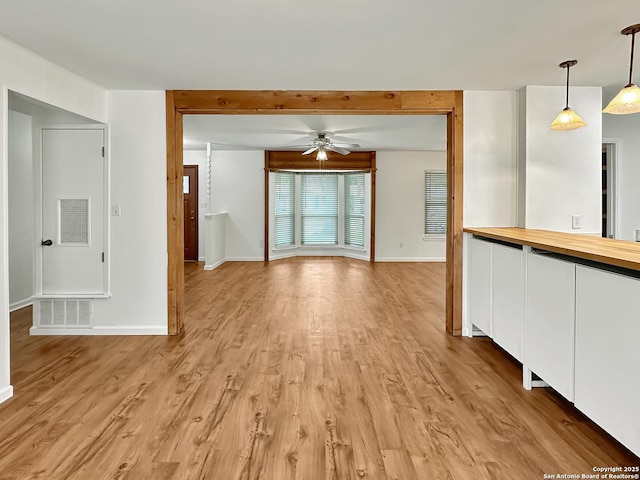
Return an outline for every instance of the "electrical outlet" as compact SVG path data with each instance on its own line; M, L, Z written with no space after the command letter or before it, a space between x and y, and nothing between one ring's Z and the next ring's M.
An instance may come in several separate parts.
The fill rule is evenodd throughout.
M401 241L399 244L399 248L403 248L403 244Z
M581 229L581 215L572 215L572 229Z

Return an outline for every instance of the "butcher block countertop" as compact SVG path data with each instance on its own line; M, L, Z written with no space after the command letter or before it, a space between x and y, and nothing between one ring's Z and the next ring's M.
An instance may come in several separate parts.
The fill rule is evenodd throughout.
M598 237L542 230L507 227L496 228L492 227L464 228L465 232L481 237L527 246L552 252L584 259L609 265L640 271L640 243L631 242Z

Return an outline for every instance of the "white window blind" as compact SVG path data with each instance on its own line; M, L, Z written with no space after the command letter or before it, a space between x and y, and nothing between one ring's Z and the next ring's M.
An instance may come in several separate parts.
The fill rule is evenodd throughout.
M424 231L425 235L442 235L446 234L447 215L447 179L446 172L438 171L425 171L425 222Z
M301 174L301 245L334 245L338 243L338 176L333 174Z
M275 247L291 246L295 246L295 175L291 173L276 172L275 177L274 193L275 195Z
M344 233L344 244L352 246L364 247L365 208L365 177L364 173L357 173L353 174L344 174L345 202L345 211L344 220L345 224Z

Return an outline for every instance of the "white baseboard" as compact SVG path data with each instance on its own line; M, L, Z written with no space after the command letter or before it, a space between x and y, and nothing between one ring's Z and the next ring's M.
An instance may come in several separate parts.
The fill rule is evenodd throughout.
M2 389L0 389L0 403L1 403L7 400L13 396L13 388L10 384L9 386L5 387Z
M224 259L222 259L217 262L211 265L209 265L205 264L204 269L204 270L209 271L213 270L217 268L226 262L226 260Z
M269 260L271 261L284 259L288 258L292 258L297 256L295 252L295 250L288 250L290 251L286 251L276 254L274 254L270 255Z
M446 259L443 257L376 257L375 261L378 262L446 262Z
M368 253L363 253L351 252L347 250L345 250L343 254L344 257L363 261L370 261L370 257Z
M41 335L93 336L136 335L147 336L168 335L168 327L150 326L97 326L90 328L70 328L40 327L34 326L30 328L30 335L36 336Z
M200 262L204 262L206 261L206 257L198 257L198 261Z
M227 256L226 261L232 262L233 261L264 261L264 257L228 257Z
M33 298L29 298L24 300L12 303L9 307L9 311L12 312L23 308L28 306L33 305Z

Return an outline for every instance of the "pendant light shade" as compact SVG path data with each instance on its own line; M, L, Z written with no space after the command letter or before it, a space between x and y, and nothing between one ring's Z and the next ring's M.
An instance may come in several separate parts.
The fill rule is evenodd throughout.
M635 34L640 31L640 24L636 24L628 27L622 30L620 34L632 36L631 47L631 52L629 74L629 82L611 101L603 111L604 113L617 114L630 114L640 112L640 88L633 84L633 73Z
M587 125L581 117L569 107L562 110L551 124L550 128L554 130L573 130Z
M561 131L578 129L587 125L581 117L569 107L568 103L569 99L569 68L577 64L577 60L569 60L559 64L559 67L566 68L567 72L566 81L566 100L565 107L557 116L550 126L551 129Z

